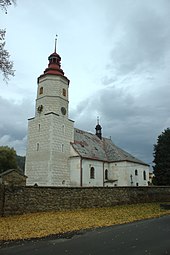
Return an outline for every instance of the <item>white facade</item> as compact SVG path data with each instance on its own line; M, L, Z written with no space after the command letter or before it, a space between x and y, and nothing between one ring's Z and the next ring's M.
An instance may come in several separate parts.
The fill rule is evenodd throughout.
M131 162L126 162L128 161L123 162L105 163L100 161L83 159L79 157L72 157L70 160L70 172L71 186L76 186L80 187L81 186L85 187L98 186L102 187L125 186L148 186L149 174L149 167L147 166ZM94 178L91 178L90 174L92 166L94 169Z
M69 85L69 81L60 67L60 56L55 52L50 55L48 68L44 72L38 79L37 95L35 111L35 117L30 119L28 123L28 139L26 159L26 165L27 185L50 186L75 186L79 187L98 186L102 187L111 186L147 186L149 179L149 166L117 147L108 139L100 137L84 131L74 129L74 122L68 119L68 112L69 96L68 91ZM99 123L96 131L100 134L101 129Z

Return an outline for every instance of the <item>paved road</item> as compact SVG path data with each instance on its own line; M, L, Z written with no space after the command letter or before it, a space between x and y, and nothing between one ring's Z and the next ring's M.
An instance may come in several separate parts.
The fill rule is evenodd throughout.
M63 254L70 255L119 255L163 255L167 254L170 255L170 216L165 216L160 218L156 219L147 220L129 224L120 225L104 228L88 231L80 232L76 235L59 238L55 237L47 238L42 240L36 241L29 241L17 243L13 243L6 247L2 247L0 250L0 255L65 255Z

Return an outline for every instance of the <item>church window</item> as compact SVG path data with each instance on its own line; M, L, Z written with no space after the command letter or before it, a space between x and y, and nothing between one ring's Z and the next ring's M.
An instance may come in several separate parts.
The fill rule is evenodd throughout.
M138 170L136 168L135 173L136 177L138 174Z
M64 144L62 144L61 147L61 152L64 152Z
M137 184L136 182L136 186L139 186L138 182Z
M95 177L95 171L94 167L91 167L90 170L90 179L94 179Z
M39 94L43 94L43 87L40 87Z
M105 180L108 180L108 170L106 168L105 173Z
M66 96L66 89L63 88L63 96L67 97Z
M40 131L40 123L38 126L38 131Z
M38 152L39 150L39 143L37 143L36 148Z
M146 180L146 171L143 171L143 179Z

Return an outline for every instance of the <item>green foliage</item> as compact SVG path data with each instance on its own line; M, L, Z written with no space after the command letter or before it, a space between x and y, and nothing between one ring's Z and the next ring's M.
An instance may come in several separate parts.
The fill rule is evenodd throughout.
M0 146L0 173L5 171L9 169L17 169L17 167L16 152L13 148L9 148L8 146Z
M22 172L24 173L25 167L25 158L26 157L17 155L16 158L18 167L21 171Z
M158 136L157 143L158 144L154 145L154 161L153 161L155 164L154 169L154 173L155 177L154 180L154 184L159 185L170 185L170 128L167 128L162 134Z

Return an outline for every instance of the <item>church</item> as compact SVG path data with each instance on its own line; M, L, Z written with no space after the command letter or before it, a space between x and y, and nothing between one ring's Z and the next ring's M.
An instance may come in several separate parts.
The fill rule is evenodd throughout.
M112 140L102 136L102 128L98 119L94 134L74 127L74 121L69 119L69 87L70 81L65 75L61 67L61 57L56 51L56 40L54 52L48 58L49 63L43 74L40 75L37 80L37 94L35 112L35 117L28 119L28 136L26 157L25 172L27 179L27 185L75 187L103 187L126 186L147 186L149 181L149 165L133 156L115 145Z

